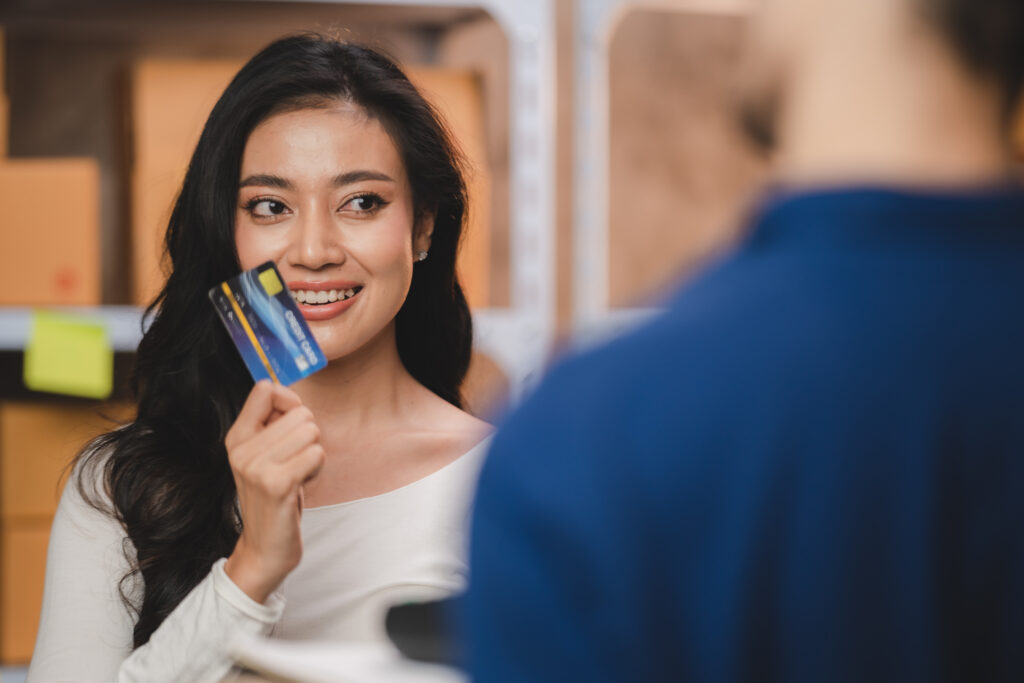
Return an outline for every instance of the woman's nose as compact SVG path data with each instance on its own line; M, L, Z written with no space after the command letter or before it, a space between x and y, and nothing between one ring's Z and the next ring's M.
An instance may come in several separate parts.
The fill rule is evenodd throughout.
M323 211L310 211L301 216L293 225L293 233L291 241L289 259L292 265L306 268L312 270L317 270L344 262L346 254L343 242L342 230L333 220L333 215Z

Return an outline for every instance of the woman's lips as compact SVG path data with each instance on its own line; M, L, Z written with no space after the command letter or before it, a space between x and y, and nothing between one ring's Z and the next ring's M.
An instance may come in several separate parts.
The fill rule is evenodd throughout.
M350 308L360 296L362 290L361 289L347 299L324 304L318 304L312 305L297 302L298 307L304 318L308 321L320 321L330 319L339 315Z
M334 280L315 282L311 282L291 280L287 282L288 288L292 291L304 290L321 291L353 289L362 286L357 282L342 280Z

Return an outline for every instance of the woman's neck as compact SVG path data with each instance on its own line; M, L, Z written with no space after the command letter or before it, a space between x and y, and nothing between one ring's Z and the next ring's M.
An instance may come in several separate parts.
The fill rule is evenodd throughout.
M322 428L329 423L333 429L361 429L385 422L392 421L402 413L408 397L419 385L404 367L398 353L393 323L365 346L344 357L330 361L326 368L295 384L292 388L302 399L304 404L312 410Z

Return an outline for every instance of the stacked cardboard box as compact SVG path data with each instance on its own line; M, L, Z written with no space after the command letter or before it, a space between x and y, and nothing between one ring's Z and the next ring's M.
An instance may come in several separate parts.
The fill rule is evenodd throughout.
M0 231L0 306L37 306L96 305L100 303L99 166L94 159L49 158L7 159L9 131L9 104L3 79L6 55L3 32L0 27L0 202L4 207L3 227ZM93 409L80 404L34 404L0 403L0 664L21 665L30 659L36 636L50 526L65 477L65 469L75 452L87 439L105 428Z
M7 664L23 664L31 658L37 629L42 595L49 530L63 486L68 478L71 460L81 447L94 436L113 427L114 423L99 414L95 406L75 403L24 403L0 402L0 662ZM124 419L129 413L127 406L114 406L110 408L110 417Z

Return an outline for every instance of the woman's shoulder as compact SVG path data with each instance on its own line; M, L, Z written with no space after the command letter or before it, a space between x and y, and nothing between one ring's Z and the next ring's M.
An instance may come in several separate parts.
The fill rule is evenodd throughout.
M432 425L433 438L436 450L448 454L447 460L454 461L467 458L472 459L483 452L494 431L494 426L446 402L447 408L443 408Z
M427 389L423 396L422 408L430 416L430 420L439 428L450 432L454 435L463 435L471 441L475 434L481 438L495 429L492 425L463 408L455 405Z

